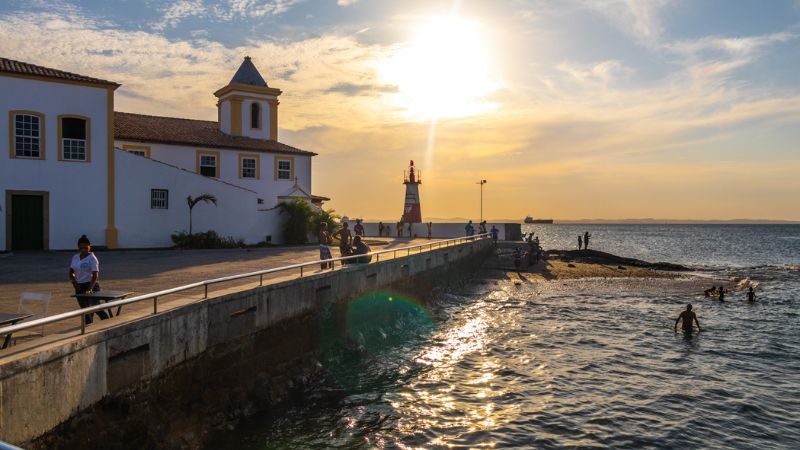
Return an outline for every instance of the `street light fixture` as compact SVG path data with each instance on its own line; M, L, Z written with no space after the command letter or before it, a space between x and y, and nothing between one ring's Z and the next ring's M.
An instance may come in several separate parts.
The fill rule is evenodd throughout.
M480 185L480 223L483 223L483 185L487 183L487 180L483 179L476 183Z

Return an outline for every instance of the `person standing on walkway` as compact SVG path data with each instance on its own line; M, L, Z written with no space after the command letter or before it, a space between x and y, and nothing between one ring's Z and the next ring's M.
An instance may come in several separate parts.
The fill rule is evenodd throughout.
M361 222L361 219L356 219L356 223L354 227L353 231L356 236L364 236L364 228Z
M499 229L497 229L495 225L493 225L491 231L492 238L494 242L495 243L496 243L498 239Z
M328 226L327 222L320 222L320 230L318 234L319 249L320 255L320 260L324 262L321 263L321 271L329 268L333 269L333 262L325 262L323 261L333 259L330 250L329 245L331 245L331 238L328 230Z
M378 229L379 233L379 237L382 237L383 235L384 229L384 225L381 220L380 222L379 220Z
M587 230L584 234L584 250L588 250L589 244L589 240L591 236L591 235Z
M411 238L413 237L413 223L411 222L409 222L408 227L408 237Z
M581 250L583 245L583 241L581 236L579 234L578 239L578 249Z
M351 245L350 242L352 235L347 222L342 222L342 228L334 233L332 236L334 238L338 238L340 242L339 244L341 257L348 256Z
M427 238L430 239L431 239L432 235L432 223L430 220L427 224Z
M78 241L79 253L74 255L71 262L68 274L76 295L96 292L100 292L99 277L99 261L91 250L91 243L86 235L82 235ZM88 299L79 297L77 298L80 308L85 308L97 305L99 301L95 299ZM98 317L103 320L110 318L105 311L102 310L97 312ZM93 320L93 313L84 315L86 324L91 324Z
M696 314L692 310L692 305L688 304L685 311L682 312L676 320L674 327L675 332L677 332L677 328L678 322L682 321L682 328L685 333L693 333L693 322L697 324L698 331L702 331L700 326Z
M397 222L397 237L400 238L402 237L403 233L404 223L401 218L401 220Z
M469 220L468 224L465 226L465 230L466 236L473 236L474 232L474 227L472 223L472 220Z

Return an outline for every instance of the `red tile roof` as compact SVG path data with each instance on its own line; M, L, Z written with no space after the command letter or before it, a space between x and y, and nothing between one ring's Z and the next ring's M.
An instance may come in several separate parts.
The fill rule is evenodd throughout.
M6 73L32 76L78 82L118 87L120 84L109 81L72 73L22 62L0 57L0 74Z
M219 130L218 122L210 121L143 115L131 113L115 112L115 139L120 140L169 144L209 148L221 148L273 153L315 156L315 153L299 149L279 142L225 134Z

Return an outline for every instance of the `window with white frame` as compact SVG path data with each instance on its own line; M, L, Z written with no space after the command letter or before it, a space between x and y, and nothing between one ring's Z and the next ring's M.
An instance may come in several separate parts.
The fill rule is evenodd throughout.
M61 120L61 132L62 156L62 160L79 161L87 161L87 120L73 117L64 117L59 120Z
M277 162L277 179L282 180L291 180L292 167L291 166L292 162L290 160L279 159Z
M241 178L249 178L253 179L257 178L257 159L248 157L243 157L241 160L241 171L242 169Z
M217 177L217 169L218 165L217 156L212 154L200 154L200 162L199 166L201 175L209 177Z
M168 190L164 189L151 189L151 209L168 209Z
M41 158L42 128L41 118L39 116L30 114L14 114L14 151L16 157L29 158Z

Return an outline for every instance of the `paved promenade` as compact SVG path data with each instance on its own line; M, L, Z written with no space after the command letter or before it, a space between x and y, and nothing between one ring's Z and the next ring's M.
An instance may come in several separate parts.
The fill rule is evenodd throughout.
M319 255L317 246L246 249L202 250L153 250L96 252L100 265L100 283L103 290L121 290L142 294L209 279L317 260ZM72 296L74 292L66 274L73 252L36 252L0 257L0 312L13 312L17 310L20 294L25 291L51 294L48 316L77 309L77 302ZM371 245L373 251L416 245L429 242L425 239L410 239L382 238L386 245ZM251 286L257 277L209 287L209 296L217 289L228 289L238 286ZM139 304L126 306L122 317L126 311L153 308L147 301ZM299 271L276 274L264 280L297 276ZM50 332L69 328L65 323L48 326ZM307 274L319 271L319 267L313 267ZM333 257L338 256L338 249L332 248ZM197 298L202 298L202 291L198 289ZM168 297L163 300L165 304L170 301Z

